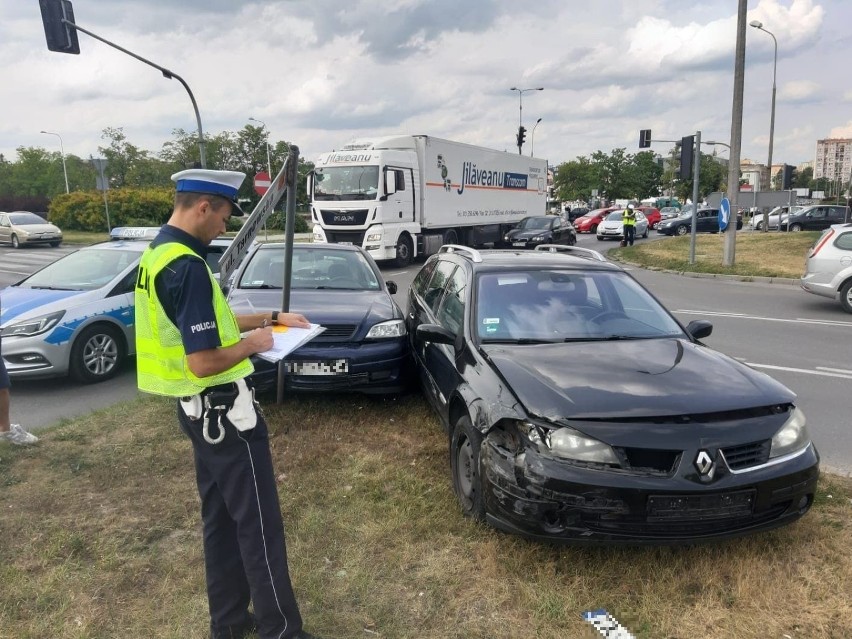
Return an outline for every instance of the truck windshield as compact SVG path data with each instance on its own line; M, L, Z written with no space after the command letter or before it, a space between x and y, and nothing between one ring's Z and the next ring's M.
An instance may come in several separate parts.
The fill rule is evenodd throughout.
M379 166L367 166L320 167L315 169L314 200L375 200L378 194L378 186Z

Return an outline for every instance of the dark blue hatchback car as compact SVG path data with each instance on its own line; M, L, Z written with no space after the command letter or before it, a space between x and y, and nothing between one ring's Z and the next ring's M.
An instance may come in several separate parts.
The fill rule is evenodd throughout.
M375 394L395 393L404 390L410 353L403 313L392 298L396 284L384 281L373 259L360 247L331 244L296 244L293 248L290 309L303 314L313 323L323 325L325 331L289 355L285 361L285 388L300 391L344 390ZM265 243L257 246L249 253L227 286L227 298L235 313L252 313L281 309L286 245L282 243ZM278 366L256 357L253 382L260 391L276 388Z

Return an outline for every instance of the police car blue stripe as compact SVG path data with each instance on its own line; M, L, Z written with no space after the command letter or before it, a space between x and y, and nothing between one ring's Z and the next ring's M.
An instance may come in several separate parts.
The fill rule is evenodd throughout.
M110 317L127 326L132 326L134 322L134 309L133 305L119 307L110 311L100 312L95 315L77 318L72 321L66 322L59 325L43 339L47 343L57 345L68 342L73 337L75 332L80 325L91 317Z
M2 302L2 311L0 315L0 324L4 324L21 315L39 307L84 293L86 291L60 291L12 287L8 287L0 292L0 298Z

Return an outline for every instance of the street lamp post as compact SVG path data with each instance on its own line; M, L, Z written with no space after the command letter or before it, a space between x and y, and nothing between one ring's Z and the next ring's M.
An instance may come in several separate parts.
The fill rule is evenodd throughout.
M266 124L262 121L253 117L249 117L248 120L253 121L259 123L264 127L266 134L266 140L267 162L267 167L269 175L269 179L272 180L273 176L271 166L270 148L269 141L269 130Z
M772 37L774 44L773 82L772 87L771 112L769 141L768 158L768 167L770 178L769 190L772 190L771 180L774 133L776 89L777 53L777 40L774 34L768 30L764 28L762 23L757 20L753 20L748 24L752 27L765 32ZM781 226L779 218L779 231Z
M60 141L61 157L63 169L66 190L66 194L70 192L69 187L67 172L64 154L64 147L63 143L62 138L58 133L47 131L42 130L41 133L44 134L54 135L58 137Z
M533 91L540 91L544 90L544 87L539 87L520 89L516 87L511 87L510 91L518 91L519 99L519 118L518 143L518 148L519 154L522 154L522 138L521 134L523 125L522 122L522 96L524 92Z
M542 118L538 118L532 130L531 135L531 152L530 156L533 157L534 151L534 139L535 131L538 125L542 120Z

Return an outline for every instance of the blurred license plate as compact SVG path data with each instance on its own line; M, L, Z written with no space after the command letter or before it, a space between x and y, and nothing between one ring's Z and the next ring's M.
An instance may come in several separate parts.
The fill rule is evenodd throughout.
M337 244L352 246L353 244L353 242L349 241L341 241L336 243L339 243Z
M290 374L308 376L316 376L339 375L348 373L348 360L343 359L320 362L285 362L286 371Z
M513 245L515 247L522 247L526 246L526 242L514 242Z
M649 519L665 520L688 519L703 519L724 518L750 515L753 510L755 498L755 490L745 490L736 492L705 495L657 495L648 497L647 510Z

